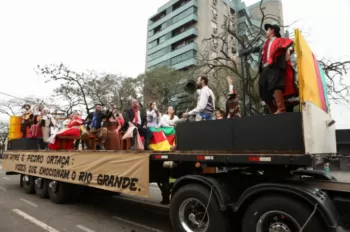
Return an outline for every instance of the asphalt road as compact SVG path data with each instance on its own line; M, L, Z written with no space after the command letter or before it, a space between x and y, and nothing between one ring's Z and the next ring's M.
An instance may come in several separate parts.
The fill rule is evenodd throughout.
M145 199L120 195L121 196L105 196L101 195L89 196L85 196L77 202L63 205L58 205L53 203L47 199L41 199L33 195L26 194L19 186L19 176L6 176L4 171L0 170L0 231L13 232L23 231L30 232L113 232L140 232L161 231L166 232L171 231L167 207L159 205L160 200L161 201L159 189L155 186L151 185L150 191L151 195L150 199Z

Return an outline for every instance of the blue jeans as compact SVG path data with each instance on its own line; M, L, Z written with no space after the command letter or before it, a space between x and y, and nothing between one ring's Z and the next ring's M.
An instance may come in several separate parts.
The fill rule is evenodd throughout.
M198 114L202 117L203 120L213 120L213 114L212 113L208 113L202 112Z

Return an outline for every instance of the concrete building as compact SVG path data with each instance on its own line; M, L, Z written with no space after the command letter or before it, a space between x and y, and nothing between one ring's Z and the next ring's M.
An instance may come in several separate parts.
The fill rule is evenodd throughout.
M234 16L235 10L229 5L230 1L216 0L172 0L159 8L157 13L151 17L148 21L147 55L146 62L146 69L164 65L172 67L176 69L183 69L191 66L197 63L196 59L198 50L204 38L211 38L212 34L217 34L221 26L224 22L224 18Z
M253 5L248 7L240 0L171 0L159 8L156 14L149 18L148 23L147 48L146 69L162 66L169 66L178 70L185 69L197 64L197 57L202 47L202 41L220 33L225 22L230 22L241 33L246 34L247 39L251 39L258 25L260 26L260 21L261 15L259 3ZM277 17L281 18L283 23L282 5L281 0L264 0L264 6L266 14L277 13ZM214 49L219 45L217 41L213 40L212 48L209 55L214 58L221 55ZM226 47L227 51L233 56L236 52L236 44L232 43L232 47Z

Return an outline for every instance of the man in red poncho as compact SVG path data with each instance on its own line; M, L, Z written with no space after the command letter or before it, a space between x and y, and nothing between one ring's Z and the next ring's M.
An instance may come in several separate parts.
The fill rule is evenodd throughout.
M278 114L286 112L284 101L284 97L295 94L294 77L294 71L290 59L290 54L293 42L291 39L285 38L281 38L280 29L278 25L265 24L266 36L267 39L263 47L262 55L260 65L259 91L261 99L266 103L269 109L270 113Z
M258 47L240 50L240 56L249 54L250 53L260 52L260 60L259 71L260 75L259 82L259 91L261 100L265 102L268 107L271 114L278 114L286 112L284 99L297 94L297 90L294 79L294 71L290 59L290 55L292 50L293 40L286 38L281 38L280 29L278 25L266 24L264 25L267 40L265 42L262 50Z

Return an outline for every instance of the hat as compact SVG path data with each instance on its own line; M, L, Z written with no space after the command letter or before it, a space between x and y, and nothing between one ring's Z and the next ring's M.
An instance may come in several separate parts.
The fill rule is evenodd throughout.
M31 105L27 103L23 105L22 108L25 108L27 106L31 107Z
M274 29L275 33L275 35L278 39L279 38L281 37L280 31L280 27L276 24L271 25L273 24L265 24L264 27L266 32L269 28Z

